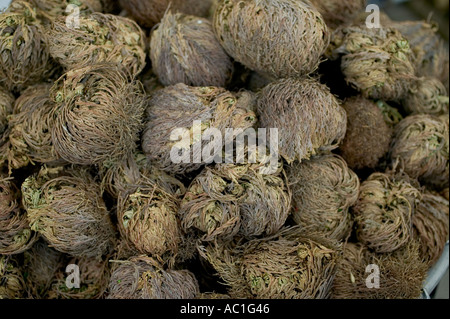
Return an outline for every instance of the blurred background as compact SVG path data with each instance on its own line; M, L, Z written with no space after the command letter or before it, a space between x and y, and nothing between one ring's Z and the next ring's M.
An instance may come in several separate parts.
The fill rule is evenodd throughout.
M445 40L448 48L449 38L449 0L368 0L368 4L376 4L393 20L399 21L412 20L432 20L439 25L439 32L444 40ZM432 296L433 298L442 299L449 299L449 274L447 269L446 274ZM11 0L0 0L0 11L7 7Z

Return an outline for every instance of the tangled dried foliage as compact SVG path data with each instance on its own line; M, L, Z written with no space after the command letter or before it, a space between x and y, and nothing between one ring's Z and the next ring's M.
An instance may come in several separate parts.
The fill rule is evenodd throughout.
M312 4L315 6L322 16L326 23L329 28L334 29L340 26L350 24L360 13L365 11L366 5L366 0L349 0L345 1L337 0L311 0Z
M225 294L216 293L212 292L214 293L201 293L197 295L196 299L202 299L207 300L205 299L214 300L227 299L231 299L231 297L229 295Z
M329 43L329 31L320 13L308 2L292 0L223 0L218 3L214 18L214 28L218 39L227 53L236 60L252 70L269 77L279 78L300 76L312 73L318 67L322 55L325 51Z
M0 255L0 299L19 299L24 297L26 293L26 289L25 282L23 276L22 270L16 258L12 256Z
M333 285L332 294L332 299L416 299L420 297L423 284L426 275L427 268L426 264L422 260L417 242L412 241L403 248L393 253L387 254L376 254L367 249L363 244L346 243L343 253L343 257L338 264L336 275ZM379 288L369 288L366 281L371 273L370 271L366 272L366 267L370 265L374 265L378 266L380 271Z
M161 261L168 261L170 265L178 253L180 242L184 239L179 224L177 217L177 212L179 208L179 201L156 184L149 180L133 190L127 193L122 193L119 195L117 212L118 221L118 226L122 236L138 251L143 254L150 255Z
M142 127L142 122L145 105L145 99L142 93L141 83L128 81L126 75L114 66L107 64L98 64L70 71L61 77L51 88L50 95L56 105L52 113L55 123L51 130L53 144L58 155L70 163L83 165L100 164L105 162L112 164L127 158L134 150Z
M122 68L128 72L133 76L138 74L144 69L146 56L145 52L146 48L146 38L144 33L141 29L134 21L124 17L108 14L94 13L85 17L79 17L80 28L74 28L67 25L65 17L61 17L52 23L48 31L49 37L49 49L51 56L63 66L67 71L98 63L107 62L114 64Z
M10 169L18 169L24 167L30 163L54 163L61 162L55 151L52 141L50 130L54 125L54 121L50 114L54 106L49 97L50 84L37 84L26 89L16 101L14 108L14 114L11 116L10 123L11 130L9 138L10 146L8 158Z
M64 254L55 250L42 240L40 240L34 244L31 248L24 253L24 261L25 271L27 274L26 280L25 280L28 293L28 298L33 299L47 299L49 296L49 290L54 282L57 271L64 266Z
M448 187L449 171L449 133L448 114L440 118L430 115L412 115L407 117L396 126L393 139L390 150L390 157L393 162L398 158L402 161L406 173L413 178L419 178L422 182L441 188Z
M205 140L201 137L206 135L208 127L218 129L224 137L226 128L240 129L244 130L253 126L256 122L256 116L254 112L255 95L250 92L231 93L222 88L212 87L191 87L184 84L179 84L156 91L149 102L147 112L147 124L142 139L142 147L150 162L157 167L172 174L183 175L200 169L205 164L195 159L202 155L202 150L206 145L219 143L215 141ZM171 158L171 154L174 150L178 153L188 154L189 163L174 163ZM182 140L174 141L171 137L175 129L185 129L182 135ZM201 121L201 128L198 124L198 133L195 128L194 121ZM221 140L223 146L225 141Z
M109 299L193 299L199 292L198 282L193 274L186 270L166 270L155 260L149 257L141 256L143 257L133 257L126 261L115 261L120 264L112 273L109 285Z
M10 131L9 126L9 117L13 112L13 108L15 99L13 95L5 89L0 86L0 170L7 159L7 150L9 146L8 140Z
M185 193L185 187L181 181L149 164L145 155L140 152L136 152L120 163L112 166L101 166L99 174L102 178L102 188L106 189L114 198L118 198L120 193L134 192L145 180L151 180L158 184L162 189L168 193L178 197Z
M360 184L358 176L348 168L347 163L340 157L336 155L325 155L301 163L297 163L292 166L287 168L287 174L293 195L293 210L292 215L295 222L305 229L321 233L330 238L341 240L349 236L354 222L348 209L357 201Z
M205 19L178 13L173 15L171 11L168 11L157 28L153 31L150 44L150 57L152 62L152 66L162 84L166 86L182 83L194 86L211 86L224 87L231 75L233 66L231 60L225 52L215 37L211 22Z
M36 14L33 7L28 3L21 1L17 1L14 6L18 8L16 12L5 12L0 15L0 53L2 58L0 60L0 84L10 91L20 91L49 77L56 68L54 63L50 56L47 44L48 39L40 23L36 18Z
M387 103L379 99L376 103L378 107L382 112L384 119L385 123L391 128L394 128L402 119L403 121L403 116L402 116L397 108L391 106ZM391 134L392 136L392 131Z
M58 269L54 275L53 283L48 294L48 299L98 299L103 298L108 287L111 274L110 269L109 261L106 257L101 260L90 258L75 258L67 259L63 266ZM66 282L67 277L66 266L71 264L79 266L80 280L80 288L68 288Z
M417 209L412 219L415 233L415 236L419 239L420 245L420 254L429 262L430 266L434 265L441 256L444 249L445 244L448 239L449 231L449 201L438 194L427 191L423 194L422 201L418 204Z
M23 208L20 202L20 192L12 180L4 177L0 173L0 254L19 254L30 248L38 238L38 234L30 229L26 213Z
M447 91L443 84L437 78L433 78L423 77L425 78L420 78L413 82L403 102L403 105L407 113L412 114L422 113L435 115L448 114L449 110L449 99Z
M78 257L90 257L95 258L110 253L114 247L115 237L115 230L104 202L101 196L100 187L84 169L66 169L62 167L52 168L43 167L38 173L27 178L22 185L23 203L27 211L31 229L40 233L56 250Z
M348 99L342 104L347 114L347 128L346 135L340 149L342 157L346 160L349 166L354 169L375 168L378 164L380 160L389 150L390 143L392 138L392 130L386 122L383 115L383 111L376 103L362 97L353 97Z
M228 293L232 298L265 299L325 299L329 297L340 249L338 242L302 232L298 227L285 229L274 236L252 241L242 244L226 245L222 243L218 243L204 247L200 247L200 253L215 269L225 284L230 287Z
M237 235L247 238L252 238L263 235L267 236L275 234L284 224L290 212L291 194L280 171L272 175L262 174L259 170L262 164L218 164L213 167L208 167L193 180L181 204L179 212L182 227L186 231L194 229L200 231L202 240L209 241L219 238L223 240L230 240Z
M164 87L159 81L153 70L154 69L148 69L139 75L139 79L143 85L146 93L149 95L158 90L164 88Z
M314 79L308 78L301 79L282 79L268 85L262 90L258 100L257 106L261 124L265 128L278 128L280 154L289 164L296 160L302 161L320 152L327 152L335 149L344 138L346 130L347 118L345 110L341 107L337 98L331 94L329 88Z
M207 16L211 4L211 0L120 0L121 5L131 16L134 19L143 27L150 28L160 22L168 8L175 12L181 12L201 17L202 16Z
M96 12L101 12L106 13L111 12L117 9L117 5L116 0L27 0L25 1L34 7L37 15L45 23L51 24L51 22L62 16L74 13L73 9L69 5L73 6L73 8L78 7L78 12L82 15L87 15ZM20 0L13 0L12 3L23 2Z
M400 32L393 28L374 28L370 29L364 26L352 26L339 28L333 33L330 48L332 58L336 58L342 54L341 68L347 82L361 93L366 98L380 99L389 101L392 100L398 101L405 97L410 85L411 80L415 78L413 59L414 55L407 40L402 36Z
M448 93L449 71L449 55L444 42L437 32L438 30L438 26L435 22L421 21L407 21L403 22L392 22L391 26L399 30L405 38L409 41L412 51L414 52L416 73L419 76L434 77L446 84L446 88Z
M385 173L374 173L365 181L361 184L359 197L352 211L355 217L356 233L359 241L378 253L387 253L392 252L406 245L412 239L412 218L419 200L421 199L421 193L418 189L418 183L410 179L404 174L399 174L395 175L391 172Z

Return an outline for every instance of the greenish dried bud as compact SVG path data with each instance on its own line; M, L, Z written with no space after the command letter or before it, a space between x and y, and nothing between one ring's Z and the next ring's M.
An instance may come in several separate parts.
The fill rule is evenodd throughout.
M130 76L134 76L140 73L144 69L146 56L145 34L135 22L126 18L109 14L93 13L94 14L79 18L79 28L75 28L67 26L65 17L62 17L52 23L52 25L49 29L49 48L51 56L62 65L67 70L78 69L93 64L106 62L114 64L130 73Z
M250 92L231 93L222 88L214 87L191 87L184 84L178 84L157 91L152 96L148 104L147 113L147 123L142 138L142 147L151 164L170 174L184 175L202 168L205 164L203 160L199 161L194 160L197 156L201 157L203 148L212 142L203 139L203 133L209 128L215 128L221 132L222 141L220 151L224 148L226 140L225 135L226 129L241 129L241 134L256 123L256 116L254 110L256 97ZM189 153L190 163L176 163L172 160L171 153L174 149ZM171 137L175 129L183 129L182 139L174 141ZM195 128L194 121L201 121L201 125ZM233 134L232 139L236 139L237 135Z
M448 114L449 110L449 99L447 91L443 84L437 78L426 78L424 77L414 81L410 88L408 93L403 102L403 105L406 111L410 114L430 114L435 115Z
M26 288L23 276L22 270L16 258L12 256L0 255L0 299L20 299L25 297L26 292Z
M111 253L115 243L115 230L104 202L100 191L100 187L86 171L81 169L66 169L62 167L52 168L43 167L38 173L27 178L22 185L23 204L28 214L28 218L32 230L39 232L56 250L78 257L96 258Z
M229 289L228 294L235 299L325 299L329 297L334 276L336 263L338 259L340 247L336 241L327 239L302 231L297 227L283 230L276 235L268 238L252 240L243 244L238 242L230 244L218 243L200 248L201 255L212 265Z
M35 13L32 7L27 3L19 0L16 5L22 8L16 12L5 12L0 15L0 53L2 57L0 61L0 83L7 89L11 91L21 91L29 86L42 81L50 77L56 68L54 63L51 59L47 45L47 36L42 27L35 18ZM31 16L26 16L27 11Z
M10 255L11 254L19 254L30 248L38 238L38 234L30 229L26 213L23 208L20 202L21 194L12 180L4 177L0 173L0 254Z
M370 29L363 26L351 26L337 29L333 34L331 48L331 56L336 59L340 54L342 57L341 68L347 82L361 93L364 97L389 101L393 100L398 101L405 97L408 91L410 80L414 78L415 72L413 61L413 53L409 46L408 42L403 38L400 32L393 28L374 28Z
M406 245L412 239L412 218L417 204L421 197L421 193L413 182L409 181L407 176L395 176L385 173L374 173L365 181L361 184L359 197L351 212L355 215L356 233L359 241L379 254L392 252Z
M430 115L424 114L422 115L412 115L407 117L396 126L393 139L390 150L390 157L393 162L397 159L401 161L406 173L413 178L418 178L422 182L440 188L448 187L449 171L449 134L448 113L441 118Z

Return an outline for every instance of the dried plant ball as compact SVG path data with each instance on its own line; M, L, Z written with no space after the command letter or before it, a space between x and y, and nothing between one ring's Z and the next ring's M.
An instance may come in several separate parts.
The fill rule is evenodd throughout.
M338 264L335 278L334 279L331 297L333 299L417 299L420 297L425 278L427 274L427 264L423 262L416 242L410 242L404 247L392 253L386 254L377 254L371 251L361 243L347 243L343 251L343 255ZM369 276L374 273L373 268L374 264L379 270L379 288L374 288L366 282L374 284L373 280Z
M9 92L4 89L5 88L0 87L0 136L3 136L4 133L8 127L8 116L12 114L13 112L13 107L15 99L13 95Z
M361 184L359 197L351 212L355 215L356 234L359 241L377 253L390 253L406 245L411 239L413 235L412 230L412 218L417 204L421 197L421 192L405 178L390 175L382 173L374 173Z
M438 194L427 191L423 194L422 199L418 205L412 220L413 221L415 236L420 241L420 255L424 257L428 261L430 266L433 266L441 256L449 235L449 201Z
M224 87L231 75L233 66L231 60L225 52L215 37L211 22L205 19L178 13L174 14L169 10L164 16L161 22L158 26L152 33L150 45L150 55L153 69L162 84L166 86L182 83L193 86L211 86Z
M327 25L330 29L334 29L340 26L345 25L352 23L355 18L361 13L365 11L366 7L366 0L349 0L345 1L337 0L311 0L311 2L317 9L322 16L325 21Z
M379 162L388 152L393 132L386 122L381 108L373 101L360 97L353 97L348 99L342 104L347 114L347 129L345 137L340 147L340 153L352 169L375 168Z
M30 248L38 238L38 234L31 230L28 222L27 215L20 202L21 195L19 190L11 179L3 177L0 173L0 254L8 255L15 254L19 254Z
M254 238L262 235L267 236L275 234L284 224L290 212L291 195L285 181L277 174L263 174L259 173L260 164L247 164L243 165L225 164L218 164L213 167L208 167L197 176L191 184L182 201L179 212L182 228L187 231L195 229L200 232L202 241L210 241L217 238L224 240L230 240L237 235L247 238Z
M247 128L251 128L256 122L256 116L254 112L255 103L255 95L250 92L231 93L222 88L214 87L191 87L184 84L179 84L156 91L152 96L148 104L147 113L147 122L142 138L142 148L151 164L170 174L179 175L184 175L202 168L211 157L204 151L209 145L224 147L226 138L219 139L208 137L209 129L215 128L221 132L221 136L225 137L225 130L232 128L235 133L232 137L234 141L236 134L242 134Z
M214 18L214 29L218 39L225 50L230 56L250 69L270 78L297 77L312 73L319 65L321 56L325 51L329 43L329 31L320 13L308 2L289 0L223 0L218 3Z
M37 84L26 89L16 101L14 108L14 113L11 117L10 121L11 131L9 137L10 144L9 163L10 169L18 169L24 167L30 163L56 163L61 160L57 155L53 145L50 131L54 126L54 120L50 114L54 107L54 103L50 99L49 95L51 84Z
M93 64L106 62L114 64L121 68L131 76L137 75L144 69L146 56L145 52L146 48L145 42L146 38L144 32L134 21L124 17L109 14L93 13L94 14L79 18L79 28L74 28L66 24L66 17L62 17L53 22L49 30L49 49L51 56L63 66L66 71L77 69Z
M347 82L362 94L365 98L380 99L386 101L399 101L404 98L408 91L410 80L415 78L415 71L413 61L414 56L407 40L402 36L400 32L393 28L374 28L370 29L365 26L352 26L338 29L333 34L331 47L334 48L333 55L342 55L341 68Z
M353 219L348 209L357 201L360 185L359 178L353 171L349 169L346 163L341 157L334 155L326 155L296 164L287 168L287 174L291 187L293 195L293 207L292 216L294 221L303 228L323 234L329 238L340 240L344 239L350 235L353 223Z
M38 232L58 251L77 257L97 258L109 254L115 247L115 230L100 192L100 187L86 171L81 169L66 169L62 167L52 168L43 167L38 173L27 178L22 185L23 203L27 211L31 229Z
M311 78L301 79L282 79L267 85L260 93L257 104L257 108L261 127L278 129L280 155L290 164L296 160L301 161L321 152L328 152L338 147L345 135L347 124L347 118L345 110L341 107L338 100L330 91L328 87Z
M14 256L0 255L0 299L20 299L24 297L26 293L26 288L23 276L22 270L17 259Z
M201 17L207 15L211 4L211 0L120 0L121 6L130 14L132 18L145 28L150 28L160 22L169 7L173 12L181 12Z
M135 149L142 126L145 99L142 92L142 86L137 82L129 82L125 74L110 64L98 64L68 72L56 81L50 92L51 98L56 105L52 113L55 125L51 128L52 141L57 154L69 163L85 165L101 164L105 162L111 164L119 162L131 154Z
M25 280L29 298L34 299L49 299L49 290L54 282L57 271L63 267L68 266L64 264L65 255L63 253L59 252L48 246L47 242L40 240L34 244L31 248L24 253L24 270L27 275Z
M409 114L425 114L440 115L449 113L449 99L447 91L444 85L436 78L432 78L424 77L425 78L420 78L414 81L409 90L403 102L404 109Z
M4 86L8 91L21 91L29 86L42 81L48 78L56 68L54 63L50 57L49 50L47 44L48 39L41 25L36 19L35 13L32 7L25 2L17 2L24 10L17 12L5 12L0 15L0 53L2 57L0 60L0 85Z
M413 178L418 178L423 182L439 188L443 188L448 187L449 171L449 134L448 115L444 115L442 119L431 115L422 114L408 116L397 125L395 129L394 136L390 149L390 157L392 161L399 159L402 161L406 173ZM447 117L447 121L443 120Z
M166 192L176 197L183 195L186 191L183 183L174 177L164 172L149 164L145 155L140 152L136 152L117 165L109 166L102 165L98 173L102 179L102 188L106 189L114 198L118 198L121 193L133 192L146 181L151 180L161 187Z
M132 192L124 193L120 194L118 201L117 215L118 219L118 226L122 236L137 249L140 253L153 256L156 258L170 261L177 255L180 242L183 238L178 222L177 215L179 204L176 198L163 190L157 185L152 183L142 185Z
M325 299L329 297L340 249L337 242L304 233L297 227L281 231L278 235L263 239L253 240L235 247L219 244L202 247L202 254L216 270L223 281L229 288L228 293L234 299Z
M143 256L141 257L133 257L126 261L116 261L119 265L113 272L109 284L109 292L108 299L194 299L199 292L198 282L193 273L186 270L165 270L156 260Z
M423 77L434 77L446 84L446 88L448 93L449 69L449 54L445 44L438 32L438 26L436 23L428 21L404 21L400 22L391 22L390 25L400 31L405 38L409 41L411 48L414 53L415 57L414 61L416 70L416 75Z
M100 299L104 297L106 293L111 275L109 261L107 257L99 260L95 258L72 258L66 259L65 263L58 269L54 275L54 280L48 294L48 299ZM75 265L79 267L80 281L80 288L67 287L67 276L68 276L67 265Z

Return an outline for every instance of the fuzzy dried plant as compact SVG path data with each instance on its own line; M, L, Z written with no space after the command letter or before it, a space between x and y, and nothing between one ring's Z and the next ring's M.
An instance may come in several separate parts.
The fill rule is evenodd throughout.
M36 16L34 9L31 5L23 1L17 1L14 6L18 7L17 12L6 11L0 15L0 53L2 57L0 60L0 84L10 91L20 92L29 86L40 82L50 77L56 68L56 65L50 56L47 35Z
M279 154L290 164L296 160L301 161L319 153L335 150L345 137L347 122L346 111L340 106L340 102L330 91L328 87L311 78L302 79L282 79L267 85L260 93L257 104L257 108L261 126L268 129L273 128L278 129L279 143Z
M4 255L0 255L0 299L21 299L25 297L26 293L26 287L21 266L17 258L13 256Z
M78 257L98 258L111 252L115 244L115 230L100 191L100 187L85 169L76 168L64 169L64 167L48 168L44 166L39 172L27 178L22 185L23 203L28 215L28 219L32 230L39 232L56 250Z
M142 138L142 147L151 164L171 174L178 175L184 175L202 168L205 164L203 160L199 161L195 158L201 157L203 148L211 143L218 144L216 140L212 142L203 138L209 128L218 129L225 137L225 129L234 129L233 139L256 123L256 116L254 112L255 100L255 95L250 92L231 93L222 88L212 87L191 87L184 84L178 84L157 91L152 96L148 104L147 113L147 123ZM192 160L188 163L177 163L172 160L174 149L177 153L185 151ZM181 129L185 130L181 134L182 140L172 140L171 135ZM196 132L194 121L201 121ZM226 142L222 138L222 144L217 146L224 147Z
M349 26L339 28L333 33L330 49L332 58L342 57L341 64L341 68L347 82L361 93L365 98L379 99L387 101L399 101L404 98L407 93L412 80L415 79L415 72L413 60L414 56L407 40L403 37L399 31L393 28L386 27L369 29L364 26Z
M193 299L199 292L198 282L194 275L190 271L184 270L179 270L165 269L155 260L149 257L143 256L139 257L133 257L125 261L111 261L119 264L113 272L109 284L109 292L108 299Z
M106 163L110 165L121 161L134 152L143 123L142 123L145 106L145 100L140 82L128 81L126 75L113 65L109 64L97 64L69 71L56 82L51 89L50 96L55 105L51 113L55 123L51 129L52 142L58 155L69 163L84 165L89 165Z
M281 78L302 76L313 72L318 67L322 55L328 46L330 34L324 20L319 12L309 2L292 0L221 0L217 5L213 25L218 39L227 53L236 60L252 70L269 77Z
M449 99L447 91L444 85L439 80L435 78L423 77L413 82L403 102L403 107L408 114L425 114L440 115L449 113Z
M294 221L303 228L323 234L328 237L340 240L347 238L352 230L353 219L349 211L358 198L360 184L358 176L354 172L348 168L347 163L340 157L336 155L324 155L326 156L316 157L298 164L297 163L287 168L287 174L293 195L293 203L292 216Z
M359 241L377 253L387 253L392 252L406 245L411 239L413 235L412 220L418 202L421 198L421 192L418 188L417 182L410 180L408 176L401 174L395 175L390 172L385 173L373 173L361 184L359 197L351 212L355 215L356 234Z
M26 213L21 204L21 195L20 191L16 186L12 178L6 178L0 174L0 254L8 255L15 254L19 254L30 248L38 238L38 234L30 229L30 228Z
M315 6L322 16L325 21L327 25L330 29L334 29L343 25L347 25L352 23L353 21L360 13L365 11L366 7L366 0L348 0L344 1L338 0L311 0L311 3Z
M340 245L335 241L302 231L297 227L282 230L276 235L262 239L251 240L245 243L235 242L231 244L217 243L199 247L201 254L214 268L222 280L229 288L228 293L232 298L259 299L325 299L329 297L340 252Z
M214 34L211 22L209 20L179 13L174 14L169 10L164 16L161 22L152 33L150 45L150 55L153 69L162 84L166 86L182 83L194 86L210 86L225 87L231 75L233 66L231 60L221 46Z
M66 17L61 17L53 22L48 32L48 43L51 56L63 66L66 71L77 69L94 64L106 62L114 64L130 73L131 77L137 75L144 69L146 56L145 52L146 48L146 38L144 33L138 25L133 21L127 18L110 14L94 13L93 14L79 18L79 28L74 28L66 24Z
M340 147L340 153L352 169L376 168L379 162L388 153L393 131L383 115L384 110L377 105L377 103L359 96L352 97L344 101L343 106L347 114L347 129L345 137ZM388 115L389 119L393 118Z
M390 157L393 162L399 159L403 163L405 172L413 178L418 178L422 182L442 189L448 187L449 171L449 134L448 113L441 118L426 114L410 115L402 120L395 128L393 140L391 144L389 153Z

